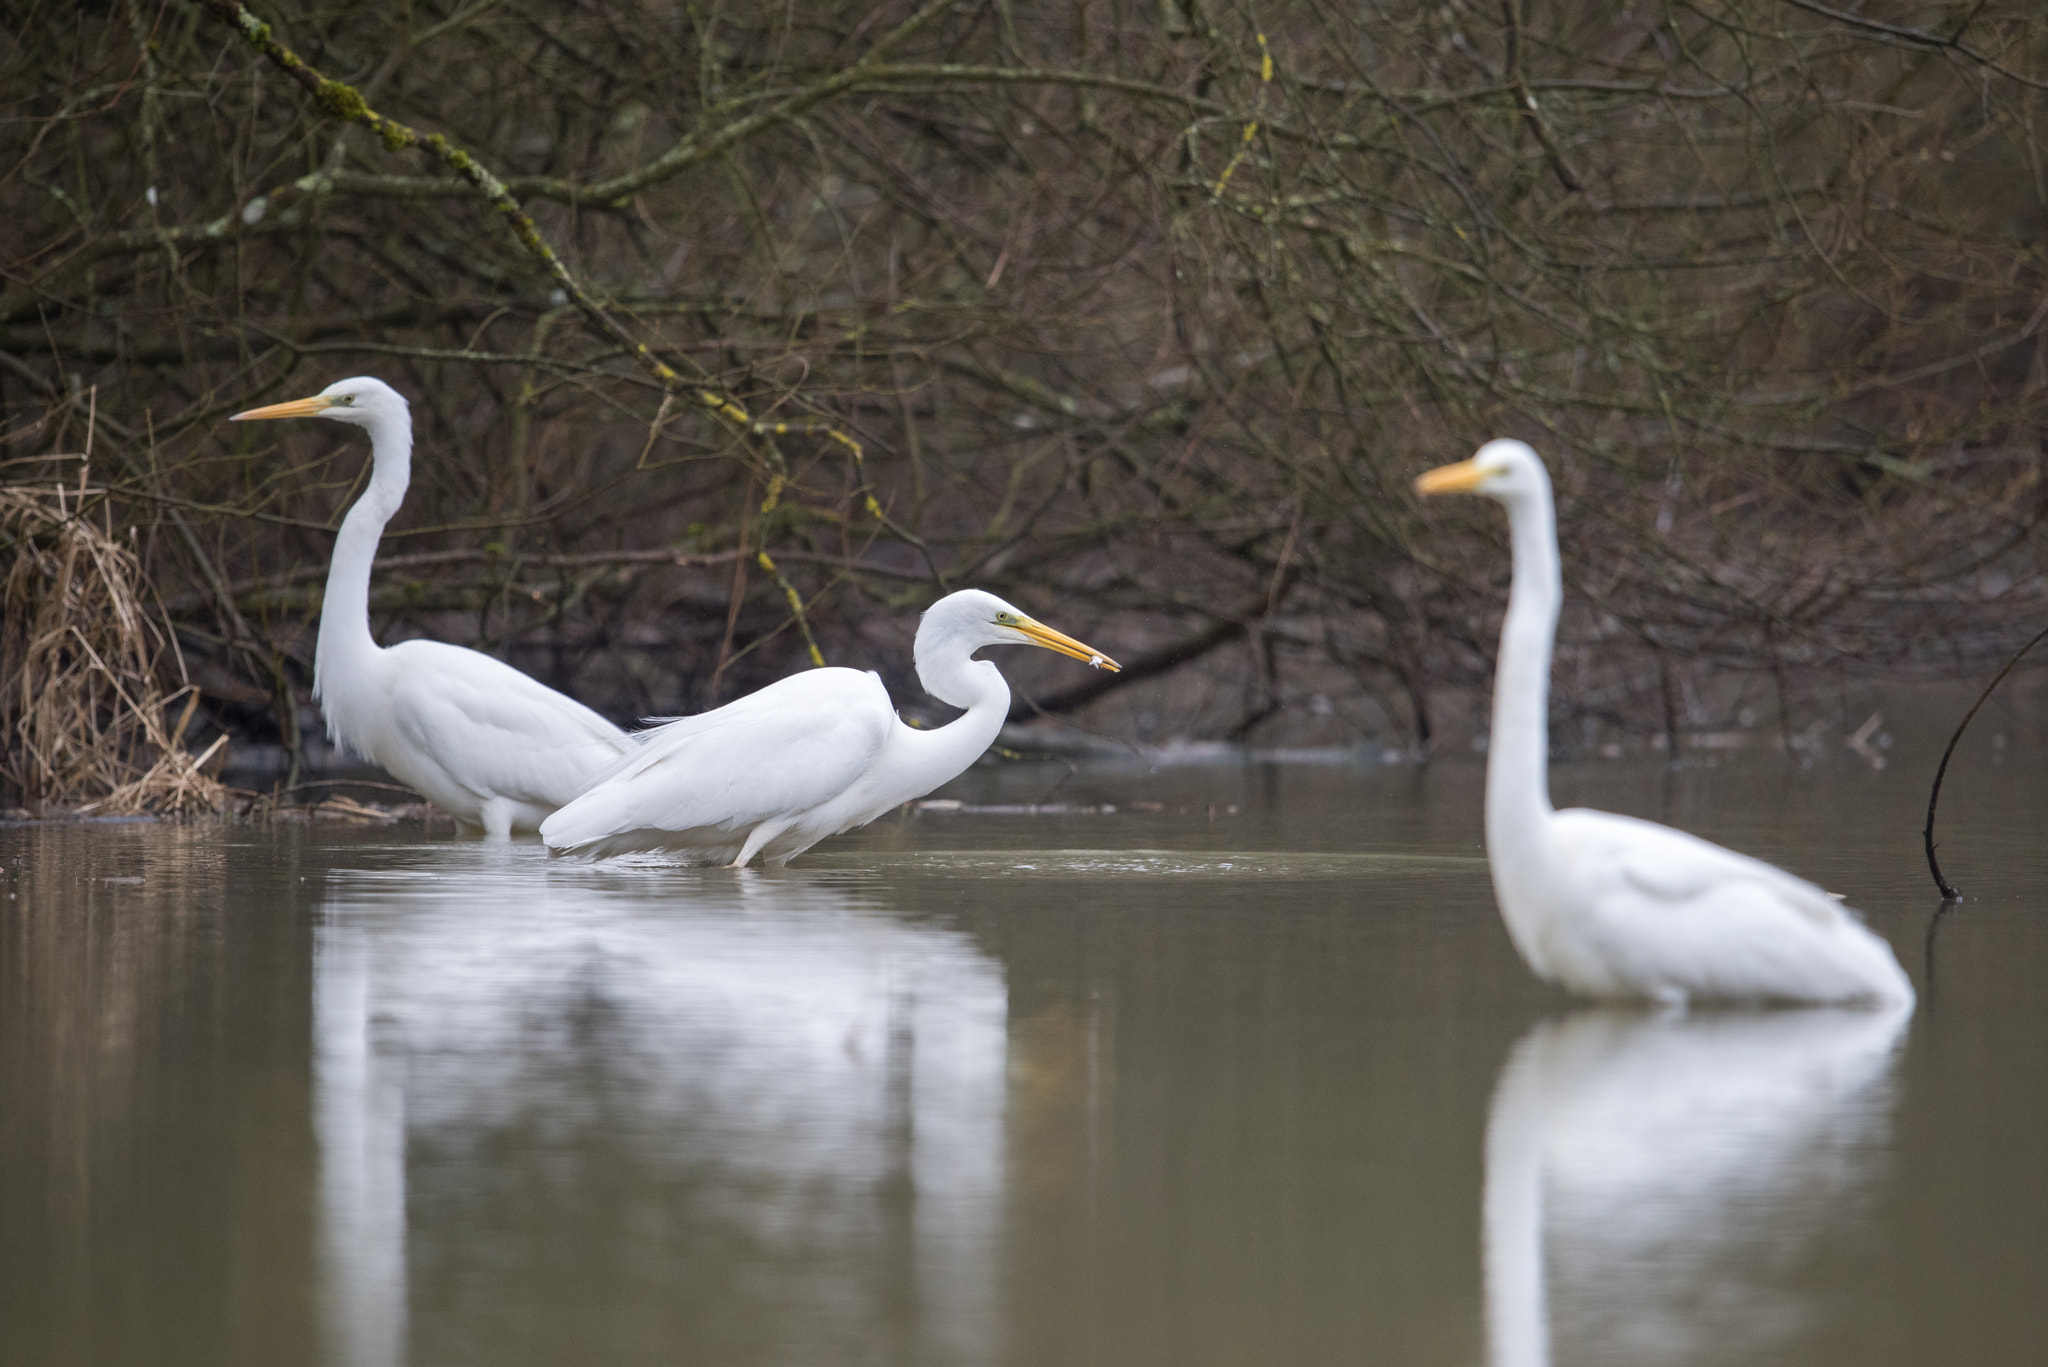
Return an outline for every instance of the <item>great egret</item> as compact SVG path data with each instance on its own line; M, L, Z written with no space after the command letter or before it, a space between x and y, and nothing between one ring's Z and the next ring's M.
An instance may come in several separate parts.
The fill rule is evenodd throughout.
M993 594L965 589L942 599L923 616L913 647L918 676L928 692L966 714L935 730L916 730L900 722L877 674L846 668L819 668L792 676L722 707L641 733L635 750L540 826L542 838L552 851L603 857L638 851L667 851L742 868L758 854L779 866L825 837L863 825L904 801L923 795L967 769L996 738L1010 705L1010 691L995 664L972 658L976 648L1001 644L1035 644L1116 672L1120 666L1099 652L1045 626Z
M336 382L314 396L237 413L231 422L316 416L366 428L372 443L372 473L367 489L346 515L337 537L323 599L315 659L315 690L334 740L379 765L458 819L494 838L531 829L578 792L598 770L633 749L627 734L586 707L480 651L415 639L382 649L371 636L367 614L370 572L382 531L401 504L409 482L411 427L406 398L378 379L359 377Z
M1522 442L1497 439L1463 462L1428 471L1415 482L1419 494L1478 493L1504 504L1510 521L1513 576L1497 663L1486 785L1485 834L1493 885L1508 931L1520 954L1539 977L1594 998L1638 997L1679 1004L1692 998L1818 1003L1900 1003L1913 1001L1913 988L1887 944L1824 890L1760 861L1648 821L1583 809L1554 811L1547 787L1547 693L1562 587L1551 483L1537 454Z

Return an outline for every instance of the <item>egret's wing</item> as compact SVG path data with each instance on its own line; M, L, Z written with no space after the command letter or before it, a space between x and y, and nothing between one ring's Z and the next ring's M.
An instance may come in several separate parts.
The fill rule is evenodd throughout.
M1841 903L1824 890L1773 865L1663 825L1609 813L1578 810L1558 814L1583 844L1609 864L1620 886L1642 896L1675 906L1735 889L1748 896L1768 899L1821 925L1833 925L1849 918Z
M896 720L886 691L874 674L846 669L820 669L793 676L727 706L658 726L542 827L543 838L554 849L574 848L629 831L733 830L809 810L845 791L871 767Z
M884 735L895 714L886 692L875 673L831 666L792 675L723 706L699 714L669 718L649 718L645 729L632 733L619 758L595 775L590 785L630 778L647 771L696 738L718 733L749 736L765 748L772 743L779 727L809 724L842 714L862 715Z
M592 710L488 655L439 642L409 641L392 648L393 685L391 694L394 723L404 740L460 784L477 791L553 807L566 803L599 771L633 748L625 733Z
M1558 812L1554 830L1574 913L1548 951L1578 963L1581 977L1670 988L1690 996L1773 996L1793 1000L1832 1000L1868 994L1910 1001L1911 991L1888 946L1839 901L1818 887L1771 865L1656 824L1602 812Z

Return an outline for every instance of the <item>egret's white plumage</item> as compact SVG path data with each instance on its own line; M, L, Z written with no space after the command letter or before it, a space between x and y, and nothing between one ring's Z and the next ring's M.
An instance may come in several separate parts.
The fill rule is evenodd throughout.
M315 691L334 740L379 765L463 822L495 837L536 828L545 817L576 794L598 770L632 750L626 734L593 711L487 654L439 642L412 640L382 649L371 635L368 618L369 576L383 528L400 506L408 486L412 439L408 405L402 395L374 377L339 380L315 396L238 413L232 421L317 416L365 428L372 442L372 472L367 489L346 515L336 540L323 600L315 660Z
M757 855L779 865L831 834L853 829L963 773L993 742L1008 712L1011 693L994 663L971 658L982 645L1035 644L1115 671L1115 661L1043 625L991 593L966 589L947 596L925 613L914 642L917 672L928 693L966 713L945 726L922 731L901 723L877 675L847 668L822 668L789 677L728 705L642 733L640 744L540 826L543 839L553 851L602 857L639 851L664 851L742 867Z
M1552 494L1546 470L1534 451L1518 440L1488 442L1472 459L1428 472L1416 482L1423 495L1470 491L1503 503L1510 519L1513 577L1497 665L1487 778L1485 828L1492 879L1507 928L1522 957L1540 977L1588 996L1684 1002L1690 998L1818 1003L1910 1003L1914 991L1888 945L1824 890L1760 861L1647 821L1592 810L1553 810L1547 787L1547 693L1562 587Z

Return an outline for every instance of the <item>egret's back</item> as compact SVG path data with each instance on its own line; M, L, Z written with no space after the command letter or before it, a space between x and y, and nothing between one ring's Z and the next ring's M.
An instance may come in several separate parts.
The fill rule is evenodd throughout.
M831 667L800 673L711 712L678 719L646 733L627 755L595 775L588 789L541 825L542 838L554 851L600 857L639 851L664 850L708 861L731 862L755 827L772 821L802 844L778 847L777 858L787 858L839 829L841 799L855 789L897 723L886 691L875 674Z
M1528 952L1538 971L1569 988L1592 996L1797 1002L1911 1002L1914 991L1887 944L1833 895L1771 865L1653 822L1576 808L1553 815L1549 843L1554 865L1548 880L1524 880L1501 890L1512 919L1530 928Z
M347 675L327 677L321 703L334 739L383 767L465 822L489 826L493 808L504 810L513 829L534 829L543 817L574 797L597 773L632 749L628 735L592 710L490 656L443 642L406 641L361 661Z

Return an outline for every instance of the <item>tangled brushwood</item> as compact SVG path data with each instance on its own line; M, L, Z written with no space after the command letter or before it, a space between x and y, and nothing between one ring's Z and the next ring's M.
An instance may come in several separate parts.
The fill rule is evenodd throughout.
M1978 672L2020 643L2048 610L2048 9L2035 0L1454 0L1418 5L1221 0L801 0L766 6L546 0L118 0L36 8L0 47L0 462L77 448L87 392L100 395L95 473L138 542L204 700L192 726L287 749L316 736L311 660L320 578L366 453L332 423L228 428L228 413L374 373L411 397L418 449L408 501L386 536L370 606L383 641L422 635L484 648L618 719L699 710L815 659L878 669L906 703L920 695L904 664L917 612L956 586L984 587L1114 650L1126 672L1078 682L1019 663L1019 714L1062 713L1121 737L1404 745L1456 730L1489 679L1505 558L1491 508L1418 509L1408 480L1499 435L1530 439L1554 472L1570 582L1553 700L1581 735L1715 729L1722 680L1783 681L1790 729L1837 674Z
M174 640L146 605L137 558L87 513L95 505L105 510L102 489L0 486L0 665L0 804L44 811L63 808L104 815L215 812L224 806L225 790L207 771L227 741L224 734L196 756L181 744L200 698L190 685L166 688L164 674L182 672Z

